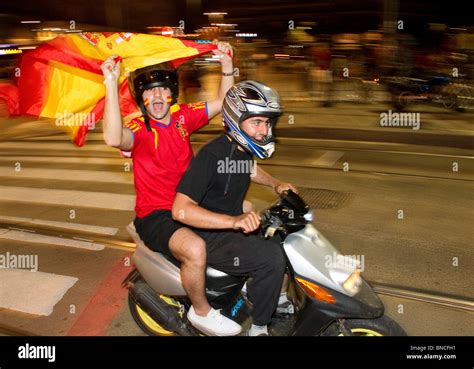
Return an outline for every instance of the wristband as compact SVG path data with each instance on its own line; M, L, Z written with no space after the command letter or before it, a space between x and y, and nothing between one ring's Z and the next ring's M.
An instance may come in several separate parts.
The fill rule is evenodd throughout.
M234 76L234 72L226 73L224 72L220 73L224 76Z

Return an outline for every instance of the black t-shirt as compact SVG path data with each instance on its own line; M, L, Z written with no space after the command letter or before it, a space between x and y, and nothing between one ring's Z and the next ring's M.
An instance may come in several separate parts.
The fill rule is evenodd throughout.
M206 145L200 150L187 169L181 180L177 188L177 192L183 193L198 203L201 207L214 212L231 215L239 215L243 213L242 206L244 198L250 183L250 177L253 172L253 161L251 155L238 149L238 145L227 136L223 134Z

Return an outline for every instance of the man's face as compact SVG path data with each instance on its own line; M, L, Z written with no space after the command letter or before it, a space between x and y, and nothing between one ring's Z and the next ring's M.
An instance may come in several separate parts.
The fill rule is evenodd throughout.
M255 139L260 142L266 139L269 133L270 129L270 120L268 117L256 116L244 120L241 124L241 129L249 136Z
M145 90L142 95L145 107L150 117L156 120L161 120L169 118L169 111L172 99L171 96L171 90L167 87L154 87L154 88Z

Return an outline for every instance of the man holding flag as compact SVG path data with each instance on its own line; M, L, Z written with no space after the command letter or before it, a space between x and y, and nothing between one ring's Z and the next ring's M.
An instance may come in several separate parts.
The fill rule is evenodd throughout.
M206 299L205 290L206 245L202 238L180 223L172 219L171 211L178 184L193 156L189 136L220 112L226 92L234 85L232 55L232 49L228 43L219 42L213 53L220 56L222 77L217 98L208 102L189 104L176 104L179 90L177 73L166 64L155 65L135 70L130 77L131 90L143 116L134 119L123 128L122 122L119 97L120 59L112 56L106 59L101 68L105 78L104 83L106 87L103 128L104 140L107 145L132 153L135 190L136 190L135 227L142 240L152 249L174 257L181 262L181 279L183 286L191 300L195 314L188 317L192 324L205 328L207 332L220 336L240 334L241 327L212 308Z

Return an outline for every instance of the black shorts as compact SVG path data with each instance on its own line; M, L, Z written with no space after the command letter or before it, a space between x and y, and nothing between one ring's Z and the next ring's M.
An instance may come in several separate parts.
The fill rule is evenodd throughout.
M185 227L184 225L172 219L171 211L167 210L156 210L142 218L136 217L134 221L135 228L140 237L147 246L154 251L160 252L172 257L173 256L169 248L169 242L174 233L181 228Z

